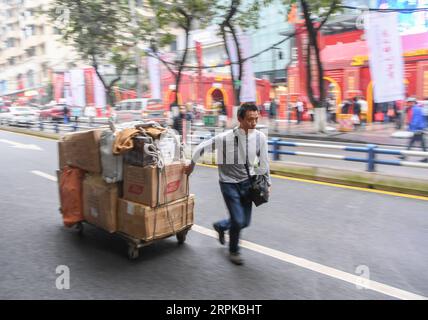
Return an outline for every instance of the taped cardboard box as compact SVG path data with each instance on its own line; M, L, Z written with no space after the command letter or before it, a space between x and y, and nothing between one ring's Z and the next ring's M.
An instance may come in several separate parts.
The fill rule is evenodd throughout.
M101 175L86 175L86 176L83 182L83 211L85 220L111 233L117 231L117 209L118 193L119 189L117 184L109 184L104 181Z
M60 170L66 165L79 168L92 173L101 173L100 146L100 139L102 130L98 129L80 132L65 134L58 143L59 159Z
M184 164L180 162L175 162L165 166L164 169L159 172L157 167L151 166L141 167L129 165L124 165L124 199L153 207L174 201L187 196L188 194L187 176L184 172Z
M187 197L159 207L154 208L130 201L119 199L118 204L118 230L135 238L147 241L167 237L193 224L194 218L194 194Z

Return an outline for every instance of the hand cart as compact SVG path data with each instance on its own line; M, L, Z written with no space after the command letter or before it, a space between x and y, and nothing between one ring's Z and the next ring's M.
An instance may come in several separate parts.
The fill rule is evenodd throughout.
M180 229L158 238L148 240L138 239L129 235L119 231L108 234L114 234L126 241L128 245L128 249L127 253L129 259L133 260L139 258L139 249L146 246L150 245L155 242L168 238L175 235L177 239L179 245L183 245L186 240L187 234L191 228L193 224L188 224ZM78 232L79 236L83 234L84 224L90 225L98 229L100 229L106 232L104 229L97 226L84 220L77 223L74 228Z

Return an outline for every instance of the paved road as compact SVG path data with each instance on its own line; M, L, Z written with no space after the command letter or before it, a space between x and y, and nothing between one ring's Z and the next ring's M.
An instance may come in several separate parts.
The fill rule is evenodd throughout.
M57 165L56 142L0 131L0 193L0 211L2 218L0 229L0 299L259 299L395 299L428 297L428 201L424 200L283 179L274 179L272 202L255 210L251 227L243 232L245 265L240 267L231 264L226 257L227 250L212 237L211 223L227 214L218 189L216 169L199 166L191 179L191 192L196 194L196 224L184 246L177 246L175 239L171 238L142 249L138 261L129 261L126 256L126 245L121 239L91 227L86 228L82 238L73 230L63 228L58 209L57 186L55 182L31 172L35 170L54 176ZM70 268L70 290L58 290L55 286L56 277L55 268L63 264ZM361 272L372 282L356 282ZM43 150L25 149L23 144L34 144ZM372 289L358 289L356 283L362 284ZM22 144L16 147L4 140Z

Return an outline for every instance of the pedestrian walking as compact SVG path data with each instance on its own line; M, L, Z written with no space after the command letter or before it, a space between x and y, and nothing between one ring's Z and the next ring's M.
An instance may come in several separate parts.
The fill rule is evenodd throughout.
M425 118L423 114L423 110L422 106L417 104L417 100L414 98L407 98L408 107L410 108L409 112L411 112L409 127L409 131L413 133L412 137L410 138L407 150L411 149L414 143L419 141L424 152L428 151L427 150L424 138L424 130L426 129L427 125ZM426 158L421 160L421 162L428 162L428 158ZM406 156L402 155L404 156L400 156L400 159L405 160Z
M300 100L299 99L296 103L296 110L297 120L297 124L301 124L300 123L302 119L302 115L304 111L304 105L302 101Z
M358 129L361 123L361 106L359 102L357 97L354 97L353 102L353 119L353 123L356 129Z
M252 201L250 188L255 177L263 177L270 190L265 193L270 192L271 183L269 170L268 149L267 138L263 133L255 129L259 118L258 107L253 103L244 103L239 109L237 114L239 126L231 130L222 133L200 144L194 152L191 163L186 167L185 171L189 175L193 172L195 164L206 150L216 150L218 163L220 189L229 212L230 218L219 221L213 224L213 228L217 231L220 243L225 245L225 232L229 231L230 240L229 245L229 257L232 263L239 265L244 264L240 253L239 242L241 230L249 226L252 212Z
M423 112L424 118L425 116L425 121L427 124L428 126L428 97L425 97L424 101L422 101Z
M364 125L367 123L368 111L368 103L361 95L358 99L358 101L360 105L360 112L361 124Z
M72 107L71 116L74 117L74 120L76 124L78 123L78 119L81 115L81 108L78 106L74 106Z
M63 110L63 116L64 124L68 124L69 120L68 122L69 118L68 120L69 114L69 109L67 105L65 104L64 103Z
M275 120L277 115L277 109L278 107L276 102L274 98L272 98L270 102L269 111L269 115L270 119Z
M87 106L85 109L85 116L88 117L88 123L90 127L92 127L94 118L96 115L96 110L94 106Z
M330 98L327 99L327 104L328 118L328 122L331 123L336 123L336 108L335 99L334 99L330 97Z

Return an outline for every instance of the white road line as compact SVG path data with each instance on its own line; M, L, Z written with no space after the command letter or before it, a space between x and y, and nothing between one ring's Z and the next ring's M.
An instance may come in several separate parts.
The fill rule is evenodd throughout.
M240 245L245 248L250 250L303 268L337 279L371 290L399 299L406 300L427 300L428 298L423 296L400 289L378 282L358 276L330 267L274 249L269 248L246 240L241 240ZM193 225L192 230L204 235L214 238L217 238L217 233L213 230L197 225ZM57 181L57 177L35 170L32 173L53 181Z
M249 241L241 240L240 245L245 248L298 266L313 271L326 275L333 278L345 281L354 285L366 288L389 296L404 300L427 300L428 298L423 296L419 295L403 290L355 275L339 270L302 258L250 242ZM217 233L213 230L196 225L192 225L192 230L217 239Z
M52 181L57 182L57 177L50 175L40 171L34 170L30 172L36 175L40 176Z
M5 139L0 139L0 142L6 143L16 148L22 149L35 150L42 151L43 149L34 144L24 144L9 140Z

